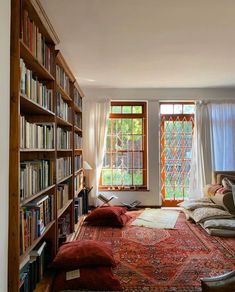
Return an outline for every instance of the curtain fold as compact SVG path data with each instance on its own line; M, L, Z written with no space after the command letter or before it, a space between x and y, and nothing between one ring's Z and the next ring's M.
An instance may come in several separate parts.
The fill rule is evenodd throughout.
M212 161L211 142L212 142L211 135L211 121L208 106L205 102L200 101L196 102L195 118L195 122L193 138L192 149L192 156L190 173L189 192L189 199L198 199L203 197L203 187L207 184L211 183L212 165Z
M107 129L108 123L107 123L109 115L110 109L110 100L108 99L101 101L93 101L85 99L83 105L83 110L85 114L83 116L83 130L84 128L83 137L83 160L85 160L91 165L92 169L87 175L89 175L90 186L94 186L89 196L89 203L96 206L98 193L99 180L101 172L104 154L106 143Z
M212 121L212 131L213 149L213 153L214 169L224 171L235 171L235 102L228 101L226 102L210 102L209 107L210 114Z

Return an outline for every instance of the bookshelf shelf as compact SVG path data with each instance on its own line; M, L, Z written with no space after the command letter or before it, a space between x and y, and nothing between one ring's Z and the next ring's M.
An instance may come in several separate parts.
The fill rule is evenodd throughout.
M57 184L60 184L69 179L74 175L72 174L69 175L57 181Z
M75 153L80 154L82 153L82 148L77 148L79 149L74 149Z
M70 201L69 199L67 203L66 201L66 204L62 207L64 208L59 209L57 212L57 218L60 218L70 205L72 204L73 200L71 199Z
M48 224L45 229L41 236L36 239L33 243L27 250L24 254L20 256L20 263L24 261L24 260L29 254L37 245L48 232L55 223L55 220L54 220Z
M73 125L69 122L68 122L61 118L57 116L56 118L57 122L57 125L60 126L72 127Z
M56 84L57 90L58 91L60 92L64 100L66 100L68 102L72 103L72 99L64 90L59 84Z
M55 149L41 149L43 148L33 149L21 148L20 151L23 152L27 153L28 152L55 152Z
M76 170L74 174L75 174L75 176L84 170L82 169L84 168L79 168L81 169Z
M20 203L20 207L21 207L30 202L34 200L47 192L51 190L55 187L55 184L54 184L50 186L31 196L26 199Z
M75 226L77 219L82 213L74 199L75 190L83 184L82 153L82 129L76 126L82 124L82 100L84 96L73 74L60 51L56 50L59 40L39 0L11 0L11 49L10 108L10 136L9 195L8 282L8 291L14 292L25 291L25 287L29 287L30 271L32 276L32 256L41 251L40 257L47 253L50 264L56 254L61 237L65 235L72 238L80 223ZM49 291L48 280L39 278L41 282L37 283L36 291ZM41 235L40 230L47 226ZM45 289L40 290L40 287L48 287ZM39 187L44 189L37 191ZM28 276L23 277L26 272ZM40 236L33 241L39 234Z
M82 131L82 129L76 126L74 126L74 131L78 133L81 133Z
M81 108L75 103L74 104L74 108L75 112L80 113L82 112Z
M31 100L22 94L20 94L20 103L21 111L25 113L31 112L30 113L30 114L35 115L46 115L55 116L55 113L43 107L37 103L32 100Z
M32 71L36 72L38 76L39 77L44 80L49 80L54 81L54 78L48 70L36 59L28 48L23 42L24 41L20 40L20 52L21 58L23 58L26 63Z

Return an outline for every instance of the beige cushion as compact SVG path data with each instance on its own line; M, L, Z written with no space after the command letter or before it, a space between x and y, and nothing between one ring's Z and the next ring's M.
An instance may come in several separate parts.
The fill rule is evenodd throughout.
M219 229L209 228L205 228L205 231L209 234L213 236L231 237L235 237L235 230L221 229L217 228Z
M203 223L203 227L205 228L209 228L224 229L234 230L235 232L235 219L210 219L212 220L208 220Z
M232 192L224 194L222 194L218 193L214 195L216 196L211 197L211 200L216 204L225 207L231 214L235 214L235 207L234 203L233 196Z
M213 208L224 209L224 207L219 205L214 204L212 201L206 202L195 202L186 201L182 202L177 205L188 210L194 210L198 208L207 207Z
M204 208L199 208L193 211L191 216L196 223L200 223L210 219L214 219L219 218L217 219L228 218L233 218L233 216L227 211L215 208L210 208L202 207Z

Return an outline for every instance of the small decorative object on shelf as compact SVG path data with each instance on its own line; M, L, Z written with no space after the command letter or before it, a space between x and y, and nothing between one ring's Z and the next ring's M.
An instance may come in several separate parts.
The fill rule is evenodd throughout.
M98 207L109 206L111 206L110 202L114 199L118 199L118 197L114 195L113 195L108 198L103 195L104 194L99 194L98 197L98 199L102 201L104 203Z

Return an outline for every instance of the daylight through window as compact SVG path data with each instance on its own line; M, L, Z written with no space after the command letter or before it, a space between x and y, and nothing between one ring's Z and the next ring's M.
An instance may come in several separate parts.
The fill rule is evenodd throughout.
M100 189L137 189L146 188L147 175L146 142L146 102L112 102L110 117L108 123L108 128L105 153L100 181Z

